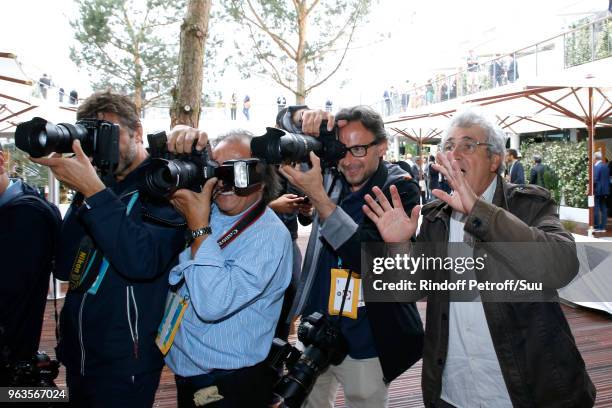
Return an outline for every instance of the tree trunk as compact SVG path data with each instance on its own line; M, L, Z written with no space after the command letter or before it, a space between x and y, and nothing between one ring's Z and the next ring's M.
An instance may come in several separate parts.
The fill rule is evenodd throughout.
M203 76L204 53L205 43L208 36L208 26L211 4L211 0L189 0L188 9L181 28L179 63L177 87L173 90L173 104L171 108L171 127L182 124L197 128L201 109L201 100Z
M142 70L141 59L139 51L139 45L137 42L134 46L134 57L135 73L134 96L134 102L136 107L137 113L140 118L143 107L142 92L143 87L142 80Z
M306 2L301 2L298 7L298 45L296 55L296 70L297 80L295 96L297 105L304 105L306 96L305 93L305 70L306 62L304 58L304 51L306 39L307 19L306 7Z

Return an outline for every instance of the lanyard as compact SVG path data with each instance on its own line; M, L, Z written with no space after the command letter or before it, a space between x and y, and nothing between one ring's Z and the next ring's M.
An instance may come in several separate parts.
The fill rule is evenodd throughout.
M343 292L342 300L338 317L339 321L342 316L342 315L346 301L347 296L350 282L352 273L349 269L346 283ZM342 269L342 260L339 256L338 259L338 269Z
M97 292L104 278L109 266L108 260L104 257L100 266L100 268L96 279L92 285L88 290L87 293L95 295ZM126 209L126 215L129 215L135 203L138 198L138 191L136 191L131 197ZM88 266L88 270L91 265L91 263ZM94 255L95 258L95 252Z

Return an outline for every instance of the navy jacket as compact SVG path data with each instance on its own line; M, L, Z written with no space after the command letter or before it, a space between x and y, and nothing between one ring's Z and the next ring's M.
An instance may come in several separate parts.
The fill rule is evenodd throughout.
M0 207L0 257L2 264L0 271L0 325L4 333L0 335L0 351L7 360L29 360L38 349L42 326L55 242L57 241L61 220L59 212L56 207L38 196L38 192L26 184L20 183L18 195Z
M609 180L609 169L606 163L601 161L594 166L593 176L594 182L595 195L602 196L608 195L610 191Z
M87 293L87 287L71 287L67 294L60 318L60 340L57 350L58 357L69 371L83 375L134 375L163 368L163 358L154 341L158 326L161 319L168 289L168 272L176 263L178 255L185 246L184 231L185 221L168 202L149 198L141 192L130 213L126 215L127 204L140 185L147 161L120 182L92 196L81 205L73 203L63 223L57 261L56 278L70 281L71 270L78 262L77 255L85 236L89 236L98 252L103 254L109 262L109 267L96 294ZM89 273L98 274L101 256L94 257Z
M318 262L323 250L323 245L330 245L338 256L342 258L343 266L357 273L361 273L361 244L369 242L383 242L375 225L368 217L364 217L362 222L357 224L339 205L326 220L321 221L315 211L312 229L305 255L298 291L292 309L295 315L301 314L309 298L318 270ZM385 381L390 383L421 358L423 345L423 331L421 319L414 303L370 302L365 298L365 306L375 345L382 368ZM362 188L369 192L373 186L379 186L390 201L390 187L393 183L398 189L405 210L408 214L419 201L420 191L416 180L408 180L404 171L398 166L382 161L366 186ZM324 178L325 190L330 192L330 199L336 203L340 202L342 183L335 182L333 173L327 173Z
M510 169L510 182L514 184L525 184L524 168L521 162L517 160L513 164Z

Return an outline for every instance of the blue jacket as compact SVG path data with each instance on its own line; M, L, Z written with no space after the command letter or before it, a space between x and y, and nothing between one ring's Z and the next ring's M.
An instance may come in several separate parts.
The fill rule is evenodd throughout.
M79 206L74 201L63 223L57 259L56 278L72 282L66 297L60 320L60 340L57 350L58 359L72 372L84 375L132 375L162 369L164 359L153 341L162 315L168 288L167 280L170 268L176 264L178 255L185 246L184 231L185 221L168 202L148 198L140 193L127 215L127 204L138 190L148 160L123 180L89 198ZM87 293L91 284L75 285L76 276L72 271L79 263L92 265L87 274L97 275L100 268L101 254L109 261L109 267L96 293ZM89 256L85 262L78 256L86 235L92 240L94 248L83 253L99 252L96 256Z
M510 168L510 182L514 184L525 184L524 168L521 162L517 160L514 163Z
M608 195L610 191L609 180L609 169L606 163L602 161L598 162L594 167L593 175L595 195Z

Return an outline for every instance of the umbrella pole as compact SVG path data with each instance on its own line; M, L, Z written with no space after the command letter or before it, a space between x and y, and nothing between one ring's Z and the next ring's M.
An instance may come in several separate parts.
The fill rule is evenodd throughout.
M593 155L595 131L594 121L592 109L593 95L593 88L589 86L588 91L589 100L588 109L588 118L587 116L586 121L588 136L588 193L588 200L589 220L588 235L592 236L594 221L594 215L593 170Z

